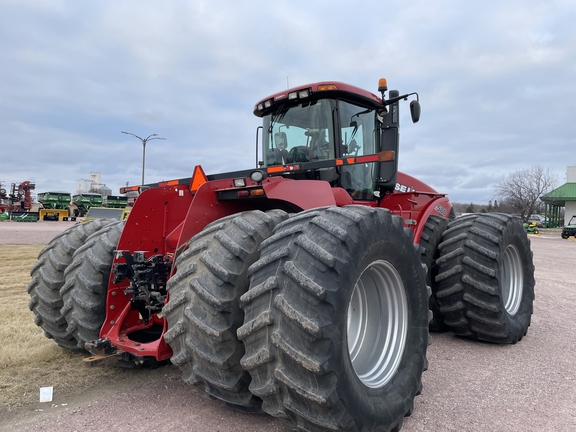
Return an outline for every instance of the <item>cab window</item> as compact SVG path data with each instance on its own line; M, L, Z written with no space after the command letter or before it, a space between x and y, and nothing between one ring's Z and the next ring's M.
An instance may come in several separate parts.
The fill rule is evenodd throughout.
M338 108L340 122L341 144L340 151L342 157L367 155L377 153L377 146L375 120L375 112L371 110L340 100ZM342 167L341 178L341 184L350 194L354 199L373 199L376 182L376 164L370 163Z

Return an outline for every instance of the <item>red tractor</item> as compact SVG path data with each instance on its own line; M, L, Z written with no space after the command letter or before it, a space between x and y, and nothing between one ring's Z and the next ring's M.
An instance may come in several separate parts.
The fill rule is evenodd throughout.
M18 184L12 182L10 192L9 194L6 189L2 188L2 184L0 182L0 211L17 212L26 212L31 210L32 206L32 193L31 191L35 189L35 184L29 181L25 181Z
M87 364L120 362L126 364L153 364L169 360L181 369L184 380L230 406L249 411L264 410L290 428L305 431L346 430L397 430L413 408L414 397L421 391L421 373L427 368L426 350L430 342L429 329L447 328L464 337L499 343L515 343L525 335L531 319L534 290L534 269L528 238L519 220L504 214L475 214L455 219L449 199L417 179L398 171L400 101L415 95L409 106L413 123L421 113L417 95L388 91L385 79L379 82L380 96L341 82L323 82L296 87L267 97L255 105L254 114L264 121L257 142L256 168L207 176L198 165L190 178L143 186L127 221L96 221L72 227L53 240L40 254L28 289L37 324L63 348L91 351Z

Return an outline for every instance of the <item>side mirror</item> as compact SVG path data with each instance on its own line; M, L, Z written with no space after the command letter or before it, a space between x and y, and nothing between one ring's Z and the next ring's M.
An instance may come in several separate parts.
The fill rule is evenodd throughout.
M410 110L411 116L413 123L417 123L419 120L421 112L421 108L419 102L416 100L414 100L410 102Z

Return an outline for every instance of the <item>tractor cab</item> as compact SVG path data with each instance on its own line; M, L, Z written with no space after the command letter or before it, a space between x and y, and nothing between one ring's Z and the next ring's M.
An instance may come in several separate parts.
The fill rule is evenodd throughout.
M398 97L398 91L390 91L390 100L384 100L384 93L387 89L385 80L381 80L379 89L382 93L382 98L359 88L338 82L312 84L291 89L266 98L256 104L254 114L262 118L262 159L259 164L265 167L299 164L299 170L295 172L285 171L282 175L298 179L325 180L335 187L342 187L356 200L373 200L393 191L396 184L397 171L399 122L398 115L398 101L408 95ZM379 163L333 164L321 162L378 154L385 151L391 156ZM418 121L419 105L413 112L413 121Z

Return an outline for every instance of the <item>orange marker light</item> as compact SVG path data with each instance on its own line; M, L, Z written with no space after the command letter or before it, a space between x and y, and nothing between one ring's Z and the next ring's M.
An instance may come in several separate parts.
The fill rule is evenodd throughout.
M159 187L172 186L178 185L179 183L179 181L177 180L173 180L169 181L161 182L157 185L159 185Z
M336 90L338 90L338 88L336 85L332 84L325 84L323 85L319 85L317 89L319 91Z
M268 173L276 173L285 171L283 166L275 166L273 167L268 167L267 170Z
M255 190L251 190L250 193L251 196L264 196L264 194L265 194L263 189L253 189Z
M383 151L379 153L378 154L378 160L379 162L394 161L395 159L395 152L391 150L389 151Z

